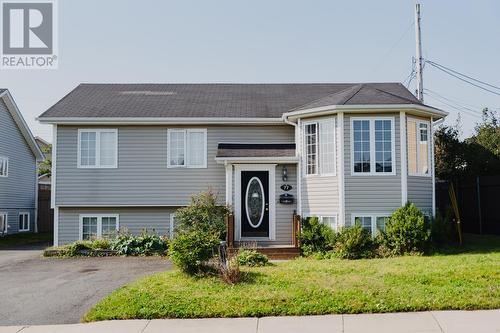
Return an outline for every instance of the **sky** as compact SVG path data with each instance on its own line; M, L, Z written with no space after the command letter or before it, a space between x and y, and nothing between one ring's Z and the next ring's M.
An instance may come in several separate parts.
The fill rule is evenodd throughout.
M34 134L52 141L52 126L38 123L35 118L81 83L300 83L325 82L403 82L410 74L415 53L414 0L321 1L269 0L198 0L158 1L150 0L58 0L58 18L59 66L57 70L0 70L0 87L9 89ZM427 59L500 87L500 0L455 1L447 0L421 0L423 56ZM424 88L478 112L485 106L499 111L500 97L462 82L426 64L424 72ZM425 103L451 112L446 123L455 124L458 111L429 96L425 96ZM480 117L461 112L463 137L471 135L475 124ZM409 90L415 92L414 79Z

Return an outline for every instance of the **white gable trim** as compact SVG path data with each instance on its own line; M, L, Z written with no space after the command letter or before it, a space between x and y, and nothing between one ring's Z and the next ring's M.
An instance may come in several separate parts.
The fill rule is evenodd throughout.
M32 151L34 155L37 160L44 160L44 156L37 144L34 137L29 128L16 104L13 98L8 90L7 90L0 94L0 97L4 102L8 110L12 116L16 124L24 138L26 142Z

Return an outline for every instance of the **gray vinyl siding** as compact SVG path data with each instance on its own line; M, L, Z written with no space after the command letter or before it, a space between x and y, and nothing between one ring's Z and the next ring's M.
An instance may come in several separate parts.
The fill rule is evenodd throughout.
M118 169L85 169L77 168L77 158L78 126L58 126L57 135L56 206L108 206L123 205L138 206L143 205L176 206L186 205L192 195L210 187L217 192L222 203L225 197L225 166L214 161L218 142L271 143L269 142L286 143L294 142L294 127L286 125L280 126L175 126L179 128L207 128L207 168L167 168L167 128L176 128L171 126L107 126L118 129ZM81 128L91 128L89 125Z
M259 241L258 245L291 245L293 241L292 237L293 229L293 214L297 209L297 165L293 164L285 164L287 165L277 164L275 172L275 205L276 211L275 213L276 237L275 241ZM294 196L295 200L293 204L283 204L279 203L279 196L284 193L288 193ZM232 194L232 200L234 205L236 199L235 186L235 173L233 169ZM282 180L282 174L283 166L286 166L288 178L286 182ZM283 191L280 187L284 184L288 184L292 186L291 190L287 192Z
M32 152L3 101L0 100L0 155L9 158L8 177L0 177L0 212L8 211L9 233L13 233L18 231L18 215L19 211L26 211L30 212L30 231L34 231L34 219L36 176L36 164L35 157Z
M344 151L345 197L345 219L346 225L350 225L351 221L351 217L353 213L390 213L401 206L402 199L401 188L400 131L399 113L390 114L384 113L383 117L394 116L395 134L395 157L396 175L351 175L351 116L357 117L362 116L371 117L376 115L345 114L344 121Z
M338 122L335 116L336 134L335 140L336 146L335 167L336 171L335 176L329 175L305 175L305 163L303 163L303 167L302 169L303 175L301 179L301 195L302 215L307 216L328 216L338 214L340 205L338 172L339 150L338 140L341 129L338 128ZM301 132L301 150L304 150L304 133ZM313 120L330 119L331 117L327 118L323 117L315 119L308 118L307 121ZM302 151L302 156L305 156L305 151ZM303 162L306 159L302 158Z
M420 209L425 212L432 212L432 177L408 176L408 201L413 202Z
M169 235L170 215L177 209L173 207L158 208L146 207L107 207L105 208L59 208L59 245L70 243L79 239L79 218L80 214L119 214L119 226L121 230L126 230L133 234L140 234L145 228L150 232L154 231L161 235Z

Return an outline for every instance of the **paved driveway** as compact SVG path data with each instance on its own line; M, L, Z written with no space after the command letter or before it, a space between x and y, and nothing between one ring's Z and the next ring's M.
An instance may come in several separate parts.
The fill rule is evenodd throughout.
M121 257L64 259L50 258L42 258L40 249L24 249L20 250L0 250L0 325L54 324L77 323L88 309L106 295L115 289L142 276L171 269L171 263L167 260L154 257L147 258Z

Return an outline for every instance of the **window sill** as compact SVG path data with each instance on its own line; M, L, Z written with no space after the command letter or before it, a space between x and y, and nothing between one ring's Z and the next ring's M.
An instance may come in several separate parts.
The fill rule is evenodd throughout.
M413 174L409 173L408 176L411 177L419 177L426 178L430 178L433 176L430 174Z

